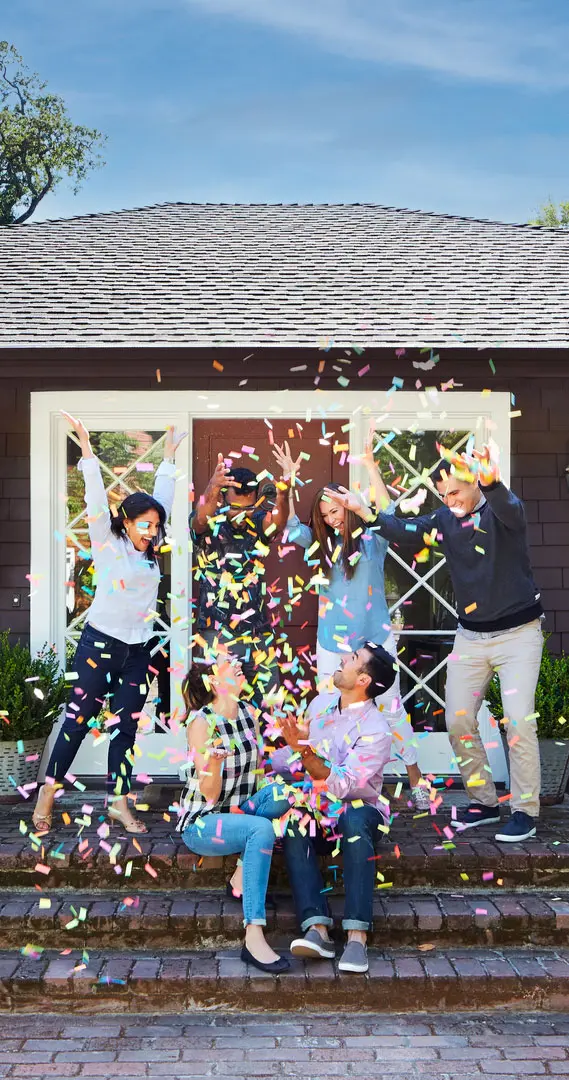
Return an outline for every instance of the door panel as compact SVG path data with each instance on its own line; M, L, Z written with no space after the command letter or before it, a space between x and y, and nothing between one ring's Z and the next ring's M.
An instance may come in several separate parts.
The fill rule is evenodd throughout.
M347 439L340 429L348 421L344 416L327 421L326 433L329 437L323 440L323 421L304 422L299 430L296 421L283 419L271 420L272 432L262 420L221 419L217 420L195 420L193 426L193 481L197 500L203 492L214 470L219 452L235 461L235 466L250 468L258 474L267 469L278 480L278 470L271 451L270 434L278 445L288 439L294 459L302 451L311 457L304 461L300 476L306 486L298 487L299 499L295 506L301 521L308 522L314 493L325 484L332 482L349 485L349 465L340 463L344 454L332 451L334 443L343 444ZM290 606L289 579L298 587L297 576L306 585L313 574L304 561L303 549L282 544L282 537L271 544L271 551L266 560L266 581L273 600L278 600L269 613L277 633L281 632L281 622L294 653L308 645L312 653L316 650L317 599L315 595L302 590L299 601ZM253 448L257 461L244 448Z

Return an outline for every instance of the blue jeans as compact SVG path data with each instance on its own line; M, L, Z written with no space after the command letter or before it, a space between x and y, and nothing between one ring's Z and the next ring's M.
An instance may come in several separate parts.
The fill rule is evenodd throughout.
M190 851L203 856L223 856L236 853L241 854L243 869L243 904L244 924L266 925L265 902L275 836L272 820L282 817L290 808L289 800L283 796L282 785L272 784L259 791L241 805L243 813L217 812L206 813L188 826L181 835Z
M375 844L384 835L377 827L384 824L384 818L376 808L368 804L356 808L348 804L338 819L334 833L342 837L341 844L345 893L345 907L342 925L345 930L371 930L373 918L373 893L376 873ZM335 838L326 837L317 825L315 838L309 837L307 828L304 835L298 830L298 821L290 821L284 837L284 847L288 873L292 889L297 916L303 933L313 924L333 925L317 858L320 853L329 856L338 844Z
M138 720L148 693L147 673L151 661L149 644L128 644L102 633L86 624L78 644L72 667L79 677L71 685L64 721L59 731L46 772L47 776L62 781L69 770L81 744L89 730L88 722L98 717L106 697L109 697L110 711L118 716L119 722L109 728L108 768L107 787L110 795L124 795L130 790L133 764L133 747L136 739Z

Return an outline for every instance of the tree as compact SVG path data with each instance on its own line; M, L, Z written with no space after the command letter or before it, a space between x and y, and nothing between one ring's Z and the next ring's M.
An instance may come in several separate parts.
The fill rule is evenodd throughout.
M544 226L551 228L569 230L569 202L561 202L558 207L550 200L541 209L536 219L531 220L529 224Z
M24 222L32 215L43 198L67 176L72 180L74 195L90 170L104 164L98 152L105 140L98 131L71 123L62 97L46 92L46 84L23 66L23 60L14 47L0 40L0 224L15 224Z

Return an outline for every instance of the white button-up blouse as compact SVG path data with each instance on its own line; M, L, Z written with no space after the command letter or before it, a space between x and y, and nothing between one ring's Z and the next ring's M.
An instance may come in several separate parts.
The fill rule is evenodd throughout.
M127 644L143 643L152 638L160 573L158 564L148 560L145 553L137 550L129 538L118 538L111 531L109 506L98 460L94 457L80 459L78 467L83 474L85 485L85 498L96 585L95 595L87 616L88 623L96 629ZM175 485L175 464L162 461L156 473L153 497L163 505L168 519L173 505Z

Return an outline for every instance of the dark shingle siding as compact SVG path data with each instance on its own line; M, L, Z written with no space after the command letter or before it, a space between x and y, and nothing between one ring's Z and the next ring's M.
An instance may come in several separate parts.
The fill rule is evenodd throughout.
M312 206L168 204L161 206L0 228L0 346L48 347L144 345L173 346L316 346L325 338L342 345L398 347L433 345L569 347L569 233L369 205Z

